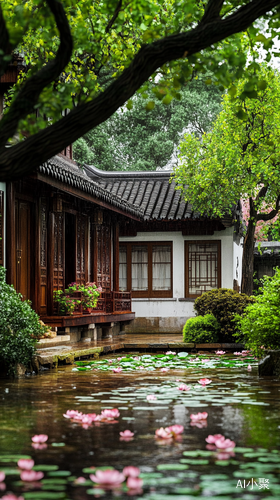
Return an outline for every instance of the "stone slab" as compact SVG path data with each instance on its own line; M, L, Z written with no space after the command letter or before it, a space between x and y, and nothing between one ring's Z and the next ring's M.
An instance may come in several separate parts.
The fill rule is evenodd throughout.
M195 347L198 348L209 348L207 349L221 348L222 344L218 343L207 343L205 344L195 344Z
M171 347L176 348L194 348L195 346L195 344L193 343L186 343L182 342L180 343L176 342L178 343L169 343L168 345L171 349Z

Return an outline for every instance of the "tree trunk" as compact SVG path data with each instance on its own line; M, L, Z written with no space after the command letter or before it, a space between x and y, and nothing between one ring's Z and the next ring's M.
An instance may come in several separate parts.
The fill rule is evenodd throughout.
M248 224L246 234L244 241L243 249L242 270L242 275L241 292L248 295L252 295L253 289L253 275L254 253L255 237L254 239L256 221L250 218Z

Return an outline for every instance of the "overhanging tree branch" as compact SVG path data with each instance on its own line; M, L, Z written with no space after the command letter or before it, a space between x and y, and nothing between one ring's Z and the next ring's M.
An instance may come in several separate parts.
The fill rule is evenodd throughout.
M117 5L114 13L105 30L105 31L107 34L110 30L116 19L117 18L122 6L122 0L119 0L118 4Z
M257 219L257 221L263 220L264 221L268 221L272 219L278 214L280 207L280 195L279 195L276 201L275 208L268 213L262 213L258 214Z
M62 150L69 144L75 141L87 132L107 119L134 94L137 89L160 67L167 62L182 58L186 54L190 56L238 32L244 31L257 19L268 12L273 8L280 5L280 0L253 0L224 19L216 18L206 24L201 23L195 28L189 31L163 38L141 48L128 68L106 90L91 101L72 110L68 115L52 125L10 148L2 148L0 164L0 180L9 180L21 177L31 172L42 163ZM59 3L53 0L53 4Z
M201 24L205 24L220 17L220 12L224 3L224 0L209 0L206 6L204 15L203 16L201 20Z
M40 94L45 87L58 77L70 60L73 48L72 38L67 18L62 4L56 0L46 0L49 7L55 18L56 24L60 34L60 44L55 58L42 67L39 71L28 79L11 106L9 111L0 122L0 132L1 136L0 143L0 147L5 145L8 139L13 136L17 129L18 122L30 113L34 112L34 106L38 101Z

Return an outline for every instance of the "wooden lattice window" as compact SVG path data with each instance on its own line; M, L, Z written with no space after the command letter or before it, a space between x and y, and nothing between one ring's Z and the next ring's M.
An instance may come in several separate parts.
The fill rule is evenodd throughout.
M121 243L119 247L119 288L123 291L132 291L132 297L172 297L172 242L146 242L144 243Z
M0 265L3 266L4 264L4 192L2 191L0 191Z
M221 241L189 241L185 243L185 273L186 277L185 282L186 286L185 293L186 297L199 297L201 294L214 288L219 288L221 285Z

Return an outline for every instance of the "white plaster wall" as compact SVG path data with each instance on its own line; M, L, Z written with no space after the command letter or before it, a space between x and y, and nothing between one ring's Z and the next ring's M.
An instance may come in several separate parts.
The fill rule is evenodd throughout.
M6 264L6 183L0 182L0 191L3 191L4 193L4 213L3 226L3 230L4 248L4 267Z
M235 273L236 258L239 257L239 269L241 263L239 246L233 243L233 228L228 228L223 231L217 231L211 236L182 236L181 232L155 232L153 233L139 232L136 237L121 237L119 242L139 242L160 241L164 242L173 241L173 298L153 299L138 298L132 300L132 310L136 313L136 317L156 318L160 317L165 318L182 318L186 319L194 315L193 305L194 299L184 299L184 242L195 240L221 240L221 286L225 288L233 288L233 280Z

